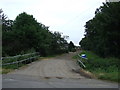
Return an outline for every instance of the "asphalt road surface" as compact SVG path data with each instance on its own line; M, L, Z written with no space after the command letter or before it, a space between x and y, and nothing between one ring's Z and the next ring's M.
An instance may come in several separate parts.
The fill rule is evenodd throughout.
M80 75L79 73L76 73L72 71L73 68L78 69L79 67L74 61L71 57L77 53L68 53L70 54L66 54L58 56L57 57L39 60L23 67L8 74L3 75L2 78L2 87L5 88L118 88L118 84L116 83L105 81L94 79L90 79Z

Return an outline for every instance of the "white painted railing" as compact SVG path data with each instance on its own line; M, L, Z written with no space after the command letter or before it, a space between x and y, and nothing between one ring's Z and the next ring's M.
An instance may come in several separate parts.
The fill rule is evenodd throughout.
M76 61L82 64L81 65L85 68L86 68L85 64L79 59ZM82 58L79 54L77 55L81 58ZM88 58L83 58L86 59Z

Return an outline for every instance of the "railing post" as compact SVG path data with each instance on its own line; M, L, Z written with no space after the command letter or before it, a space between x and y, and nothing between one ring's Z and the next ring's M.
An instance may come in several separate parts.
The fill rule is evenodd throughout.
M18 59L16 65L17 63L17 70L19 68L19 64Z
M78 59L77 61L82 64L83 67L86 68L85 63L84 65L82 61ZM78 55L80 58L82 57L78 54Z
M4 58L8 59L7 58L13 59L11 58L17 58L16 61L8 63L4 63L3 65L5 65L16 64L16 68L19 68L19 63L25 62L25 64L26 64L28 60L31 64L32 60L33 59L37 57L35 56L39 53L37 52L29 54L27 54L14 56L12 57L3 57L0 59L6 59ZM35 54L35 55L25 59L21 60L18 59L21 59L16 57L20 57L28 55L33 55L31 54ZM38 56L39 56L39 55L38 54Z

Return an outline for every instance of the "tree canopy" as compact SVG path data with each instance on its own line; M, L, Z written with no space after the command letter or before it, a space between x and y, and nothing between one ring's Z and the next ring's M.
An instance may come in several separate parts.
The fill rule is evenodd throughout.
M3 50L3 56L9 55L13 55L20 54L22 52L29 52L27 51L31 50L39 52L43 56L49 55L62 53L66 52L68 48L66 47L68 44L65 38L63 37L62 37L61 33L57 32L52 33L52 32L49 31L49 27L48 27L41 23L37 22L37 20L32 16L34 15L30 15L25 12L24 12L20 14L19 14L14 21L10 20L9 19L10 23L6 23L9 20L4 19L5 23L3 23L2 26L3 26L2 31L2 38L3 44L2 42Z
M108 2L110 3L106 2L108 3L103 3L103 6L99 7L101 8L96 9L95 13L95 17L87 22L86 21L85 30L85 37L81 40L79 44L80 44L82 48L86 50L90 50L103 57L109 57L113 56L118 57L120 58L119 54L120 52L120 48L119 50L120 46L120 2Z

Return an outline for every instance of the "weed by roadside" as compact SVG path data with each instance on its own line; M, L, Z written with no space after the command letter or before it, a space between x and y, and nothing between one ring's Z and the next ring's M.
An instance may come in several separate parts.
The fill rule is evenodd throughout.
M118 62L119 64L119 59L118 59L114 57L102 58L93 53L89 51L83 51L79 54L81 55L82 54L86 54L86 55L88 59L87 60L79 57L79 59L86 65L86 69L85 67L84 69L89 71L93 73L94 75L95 73L95 76L99 79L110 80L111 81L120 82L120 77L119 79L118 73L120 73L120 72L118 68L119 66ZM76 59L75 58L77 59L78 58L77 55L72 58Z

